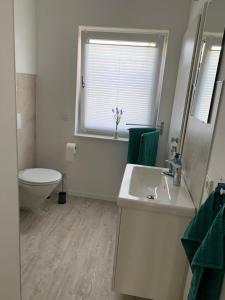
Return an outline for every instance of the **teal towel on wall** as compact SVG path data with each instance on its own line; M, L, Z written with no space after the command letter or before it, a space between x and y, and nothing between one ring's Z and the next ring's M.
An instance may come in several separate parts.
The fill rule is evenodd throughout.
M147 151L141 150L141 144L142 146L143 144L142 149L146 149L146 145L147 143L150 147L151 142L149 140L151 139L156 141L157 145L154 145L154 149L156 150L155 158L157 153L158 141L154 136L146 137L141 136L144 134L156 132L156 128L130 128L129 131L129 136L128 153L128 157L127 159L128 163L137 164L138 164L138 162L142 160L140 152L141 153L147 153ZM149 155L151 155L152 150L149 150ZM158 132L157 130L156 136L158 136ZM155 160L154 162L153 166L155 164Z
M188 297L188 300L219 300L224 276L225 251L224 246L225 224L225 211L224 207L225 201L225 196L220 196L220 192L217 188L209 197L199 210L188 226L181 240L192 270L192 279Z
M151 166L155 166L156 159L158 146L159 135L159 131L157 129L156 131L145 133L141 135L140 146L138 158L138 164L143 165Z

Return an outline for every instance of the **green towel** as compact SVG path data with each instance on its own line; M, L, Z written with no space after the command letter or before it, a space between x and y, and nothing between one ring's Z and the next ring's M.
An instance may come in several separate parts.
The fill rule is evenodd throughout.
M225 195L221 196L219 189L216 189L201 207L188 226L181 240L192 270L192 277L191 286L189 291L188 300L219 300L224 274L224 246L225 224L224 206L225 200Z
M156 131L145 133L141 135L140 147L139 152L138 160L138 164L151 166L155 166L156 159L158 146L159 135L159 131L157 129Z
M143 134L156 131L156 128L130 128L129 130L129 134L128 153L128 157L127 159L128 163L137 164L139 156L141 139L142 134Z

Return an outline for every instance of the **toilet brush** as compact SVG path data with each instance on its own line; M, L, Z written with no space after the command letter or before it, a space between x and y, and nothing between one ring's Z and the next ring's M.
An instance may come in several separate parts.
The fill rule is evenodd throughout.
M58 204L65 204L66 202L66 192L63 191L64 189L64 175L63 173L62 180L62 191L60 192L58 194Z

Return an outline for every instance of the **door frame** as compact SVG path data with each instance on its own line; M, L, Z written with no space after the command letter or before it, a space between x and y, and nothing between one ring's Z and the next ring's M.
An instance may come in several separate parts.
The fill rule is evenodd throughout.
M0 72L0 148L0 202L1 206L0 213L0 239L1 243L0 258L0 299L6 299L21 300L20 265L19 229L19 212L17 168L17 143L16 120L16 95L15 72L14 36L14 0L4 0L0 2L0 37L1 41L0 54L0 63L1 67Z

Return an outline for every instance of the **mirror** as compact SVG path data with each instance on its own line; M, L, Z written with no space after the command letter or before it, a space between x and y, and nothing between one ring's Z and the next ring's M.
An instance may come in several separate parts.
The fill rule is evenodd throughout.
M191 110L191 115L203 122L206 123L210 122L210 114L211 108L213 104L212 102L214 89L221 49L222 49L223 34L225 25L224 21L225 1L223 0L216 0L210 3L209 3L207 12L205 25L201 43L201 47L197 71L195 81L193 88L193 98Z

